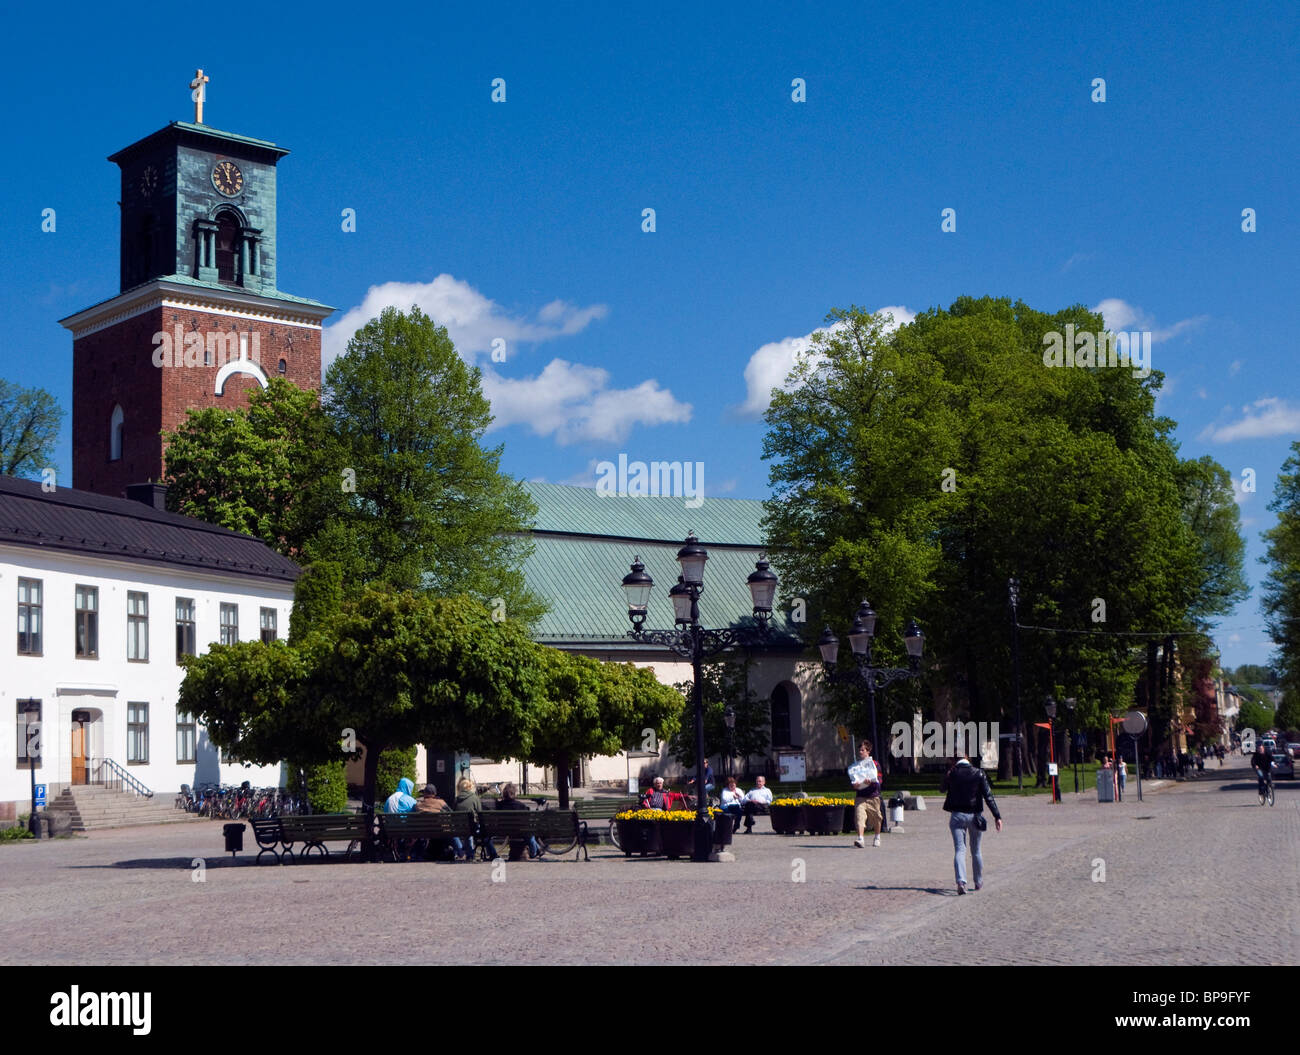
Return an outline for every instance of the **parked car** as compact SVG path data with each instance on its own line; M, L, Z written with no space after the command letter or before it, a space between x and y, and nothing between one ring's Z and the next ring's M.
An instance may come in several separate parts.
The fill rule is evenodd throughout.
M1300 743L1288 743L1286 746L1287 752L1291 757L1293 759L1300 760Z
M1295 779L1295 760L1288 752L1279 752L1274 755L1272 773L1275 778Z

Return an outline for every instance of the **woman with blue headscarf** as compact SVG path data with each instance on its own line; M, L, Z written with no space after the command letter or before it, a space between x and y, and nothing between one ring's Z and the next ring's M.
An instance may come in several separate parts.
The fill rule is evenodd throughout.
M397 789L386 801L385 808L389 814L412 812L418 803L412 795L414 788L413 784L408 778L402 778L399 782Z

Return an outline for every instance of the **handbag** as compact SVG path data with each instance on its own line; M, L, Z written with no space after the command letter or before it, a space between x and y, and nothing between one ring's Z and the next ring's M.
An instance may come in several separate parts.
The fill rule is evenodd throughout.
M986 818L982 812L975 814L974 821L976 828L981 831L986 831L988 826Z

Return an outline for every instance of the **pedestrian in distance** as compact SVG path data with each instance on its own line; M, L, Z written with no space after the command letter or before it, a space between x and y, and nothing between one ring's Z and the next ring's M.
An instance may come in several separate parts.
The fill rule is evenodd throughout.
M979 891L983 884L982 837L988 822L983 815L983 805L987 804L995 819L996 831L1002 831L1003 822L984 770L972 766L967 756L960 755L940 782L940 790L946 792L943 809L950 814L949 826L954 846L954 865L958 895L967 894L966 848L969 841L973 867L974 890Z
M1127 775L1127 770L1126 763L1122 755L1117 754L1116 758L1115 769L1117 784L1117 800L1122 802L1126 787Z

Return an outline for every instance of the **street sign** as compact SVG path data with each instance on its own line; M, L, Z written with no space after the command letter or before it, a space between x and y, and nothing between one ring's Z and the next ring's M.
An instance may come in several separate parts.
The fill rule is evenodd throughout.
M1058 776L1058 767L1056 763L1049 763L1048 768L1048 775L1053 777Z
M35 798L34 803L37 809L44 808L47 803L47 784L35 784Z
M1145 731L1147 726L1147 721L1144 714L1136 710L1131 710L1125 717L1122 724L1125 731L1135 736L1139 735Z

